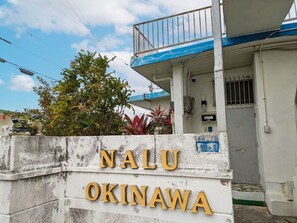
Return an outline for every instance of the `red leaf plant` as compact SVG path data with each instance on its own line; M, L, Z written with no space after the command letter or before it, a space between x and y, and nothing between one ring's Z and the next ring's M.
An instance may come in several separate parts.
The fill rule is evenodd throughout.
M148 117L145 117L144 113L140 118L138 115L135 115L132 121L129 116L125 114L125 118L128 123L125 127L126 130L132 135L144 135L149 134L149 128Z
M151 123L155 123L153 124L158 125L162 126L166 121L166 116L165 111L167 110L162 110L160 105L155 109L150 109L150 114L146 115L151 118Z

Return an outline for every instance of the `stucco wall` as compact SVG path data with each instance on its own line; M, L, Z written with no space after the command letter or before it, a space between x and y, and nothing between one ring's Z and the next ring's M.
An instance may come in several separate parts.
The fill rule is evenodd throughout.
M263 64L263 77L259 54L257 52L254 57L255 82L256 96L257 130L258 137L260 170L262 178L267 183L293 181L295 160L297 149L297 138L294 101L297 87L297 65L296 61L297 55L297 51L275 50L271 50L262 52ZM268 123L271 133L264 133L265 113L263 87L265 92L267 117Z
M206 113L214 113L214 115L216 111L216 107L214 105L213 86L212 82L214 77L213 78L213 73L209 73L205 74L192 74L196 79L195 83L190 80L190 96L195 98L194 107L194 113L188 117L184 117L184 129L185 133L198 133L207 132L207 127L209 126L213 127L213 131L217 133L216 123L203 123L201 120L201 115L202 111L201 102L203 95L207 103L207 109ZM237 77L236 78L244 76L248 76L253 77L253 71L252 66L245 66L241 67L232 69L228 69L224 71L224 78L229 78ZM152 107L157 105L158 103L155 104L151 104ZM169 105L169 99L167 99L168 103Z
M6 223L13 222L44 222L48 223L53 222L62 222L59 213L63 208L63 198L64 193L63 188L64 177L62 171L62 163L66 160L66 156L62 154L66 147L66 142L65 138L51 137L34 137L22 136L16 137L0 136L0 191L0 222Z
M232 206L231 183L232 174L229 170L227 139L226 134L219 134L220 149L219 153L204 153L196 151L196 143L197 135L168 135L146 136L113 136L91 137L62 137L0 136L0 186L1 190L0 197L0 223L13 222L112 222L169 222L173 223L188 222L233 222L233 211ZM187 212L182 212L179 207L174 211L170 209L164 210L158 205L154 208L149 207L114 204L110 202L105 203L100 199L93 201L87 200L85 189L89 182L122 184L142 186L147 185L147 200L151 198L155 188L160 187L167 202L165 188L184 190L191 190ZM179 149L179 161L177 169L173 171L167 171L162 168L161 153L163 149L168 150ZM202 191L205 192L210 206L214 213L212 216L205 215L204 210L199 208L199 213L191 213L190 210L195 200L195 196ZM100 168L100 150L117 149L116 163L116 168ZM133 151L135 161L139 165L139 169L123 169L119 167L127 150ZM159 167L154 170L144 170L142 166L144 161L142 152L143 148L151 151L149 159L151 165L155 164ZM119 187L113 191L117 197L121 198ZM168 156L168 163L173 164L173 155ZM131 197L129 190L127 194L128 201Z

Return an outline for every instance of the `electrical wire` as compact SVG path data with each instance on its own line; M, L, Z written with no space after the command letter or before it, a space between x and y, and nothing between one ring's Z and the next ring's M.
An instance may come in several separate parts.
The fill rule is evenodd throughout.
M55 66L63 69L63 67L48 59L32 51L22 47L21 46L10 41L1 37L0 36L0 40L1 40L6 43L22 50L28 52L37 58L41 59Z
M41 7L50 14L59 19L62 17L64 18L66 17L65 21L69 24L73 23L77 25L86 27L86 23L84 20L74 8L71 3L67 0L65 1L69 4L70 9L78 19L80 21L79 22L72 17L66 15L64 12L49 1L48 0L44 0L50 7L47 8L38 1L40 7ZM104 48L106 49L106 53L109 53L118 60L126 66L119 68L123 73L127 73L126 71L130 72L130 70L131 69L129 64L122 59L122 58L118 56L113 52L106 46L100 42L99 38L89 30L89 35ZM36 57L45 61L60 68L64 68L63 67L32 51L24 48L8 40L1 37L0 36L0 40L4 42L20 49L28 52ZM36 38L33 34L26 32L29 36L41 41L41 40ZM56 80L48 76L44 75L43 76L45 76L51 79ZM35 72L33 73L39 74L42 76L39 72ZM51 8L55 10L48 10L48 8ZM22 67L17 65L12 63L14 65L18 67ZM130 67L129 71L128 69L127 67ZM121 69L123 68L124 70Z
M101 45L104 49L105 48L108 53L109 53L124 64L125 65L130 67L128 63L123 60L123 59L119 57L114 53L106 46L102 44L95 34L94 35L90 29L89 31L91 32L89 33L92 38L97 41L97 43ZM87 22L81 18L81 16L79 14L74 8L71 3L67 0L66 1L70 7L70 9L79 20L82 25L85 26L86 26Z
M80 21L79 22L72 17L68 16L61 9L57 7L49 1L48 0L44 0L44 2L50 7L46 8L40 1L36 1L37 4L46 11L57 19L65 18L67 18L63 20L68 23L68 24L72 26L73 24L85 27L88 27L84 24L87 24L82 18L79 14L80 13L76 12L74 8L69 1L67 1L68 5L69 7L70 5L70 9L78 19ZM122 58L118 56L114 53L106 46L102 44L99 39L96 35L92 33L92 31L88 29L89 33L88 33L92 38L93 39L106 50L106 53L110 53L116 59L125 65L125 66L119 68L120 71L124 73L129 73L128 67L131 69L129 64L122 59ZM50 11L49 8L50 8L54 9ZM28 35L32 36L32 33ZM66 4L63 5L67 6Z
M119 68L119 69L123 74L128 73L132 70L131 69L130 65L121 58L111 51L108 47L103 44L102 43L99 39L95 34L93 34L91 30L88 31L90 31L89 35L102 47L116 59L125 65L126 66L120 67ZM83 26L88 26L85 24L87 24L86 20L81 17L79 13L75 10L73 6L70 2L71 1L66 0L70 8L70 9L78 19Z
M29 75L32 76L35 74L37 74L41 76L45 77L54 81L58 81L58 80L47 75L42 74L39 72L35 71L31 69L28 69L22 66L12 62L6 60L2 58L0 58L0 62L5 63L7 63L12 65L18 68L18 70L19 68L21 72Z

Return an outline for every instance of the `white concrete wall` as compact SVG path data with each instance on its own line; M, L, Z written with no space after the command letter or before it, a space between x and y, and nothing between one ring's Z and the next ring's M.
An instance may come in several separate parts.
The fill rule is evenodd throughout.
M199 133L206 132L208 126L212 126L214 132L217 132L216 123L202 123L201 118L202 109L201 104L202 97L204 96L207 103L207 113L216 113L216 108L213 101L214 97L213 92L213 86L212 81L214 78L213 73L208 73L206 74L194 74L196 81L194 82L190 81L190 96L195 98L194 109L194 113L188 117L189 118L184 117L184 127L185 133ZM224 76L227 78L231 77L233 80L233 77L253 76L253 69L251 65L232 69L228 69L224 71ZM160 104L168 105L169 107L170 101L169 97L166 99L161 99ZM150 103L150 105L153 108L157 107L159 103L159 99L158 101L154 101L154 103Z
M160 105L162 109L166 109L168 112L168 110L170 107L170 98L162 98L159 100L154 100L150 102L151 106L151 108L155 108L159 106Z
M222 134L220 138L221 148L221 152L217 154L204 153L204 154L196 152L195 139L195 135L168 135L146 136L114 136L100 137L95 139L87 137L81 137L69 138L69 158L66 168L67 175L66 182L66 211L65 216L66 222L72 222L80 216L85 216L85 221L90 222L120 222L124 223L137 222L196 222L198 221L205 222L209 221L214 222L233 222L232 215L231 188L229 171L228 151L226 144L226 135ZM134 185L149 185L147 195L149 199L152 195L153 191L155 187L159 187L163 190L168 187L175 189L190 189L194 195L201 191L205 191L214 212L214 216L207 216L202 213L194 214L189 212L183 213L178 209L174 211L170 210L162 210L159 206L153 209L147 207L105 203L100 200L91 202L85 199L85 188L88 183L93 181L99 183L110 183ZM180 150L179 162L178 168L174 171L165 171L162 167L160 153L161 149L176 149ZM98 168L99 164L99 153L100 149L108 150L113 149L117 149L116 167L113 169L109 168L103 169ZM122 160L124 155L127 150L133 150L136 162L140 167L137 170L128 168L125 170L119 168L119 165ZM150 156L151 165L157 164L158 168L155 170L144 170L141 166L143 162L142 149L148 149L151 151ZM120 191L118 187L115 191L115 196L120 197ZM189 201L189 207L194 202L192 197ZM82 163L82 156L85 161ZM222 178L228 181L221 180Z
M256 97L257 127L259 150L260 169L262 179L266 184L276 182L283 183L286 181L293 181L295 155L297 151L297 135L295 121L295 97L297 85L297 65L296 61L297 55L297 51L271 50L262 53L264 75L262 76L261 66L259 54L255 54L254 61ZM265 110L263 98L263 85L266 97L267 118L271 131L270 133L264 133L265 115ZM263 78L264 76L264 86L263 83Z
M229 170L229 163L226 133L219 135L220 153L202 153L196 151L196 135L168 135L146 136L113 136L91 137L62 137L0 136L0 143L0 222L6 223L15 222L26 222L30 223L41 222L120 222L124 223L137 222L161 222L165 223L196 222L233 222L233 214L231 188L231 182L232 174ZM166 187L183 190L191 190L192 195L189 200L188 210L184 213L177 207L176 211L162 209L158 205L156 208L106 203L100 200L90 201L86 199L85 190L86 185L91 182L124 184L141 186L148 185L147 195L149 200L155 188L159 187L164 191ZM164 149L172 150L177 148L180 152L178 168L173 171L167 171L162 168L160 152ZM194 202L197 194L203 190L214 213L211 217L204 214L203 209L196 213L191 213L190 209ZM100 169L100 158L99 154L101 149L108 150L117 149L116 168ZM119 164L127 150L132 150L136 161L139 166L139 169L120 169ZM158 168L154 170L146 170L142 168L143 159L142 152L143 148L151 150L150 159L150 164L157 164ZM169 163L173 163L173 156L168 156ZM115 194L119 197L120 190L116 189ZM128 201L131 193L128 190Z
M63 210L64 196L63 184L64 180L62 170L62 164L66 159L65 152L62 156L62 151L66 152L66 142L65 138L49 137L33 137L23 136L15 137L1 136L0 139L0 210L0 222L6 223L15 222L43 222L47 223L54 222L61 222L63 215L59 214Z

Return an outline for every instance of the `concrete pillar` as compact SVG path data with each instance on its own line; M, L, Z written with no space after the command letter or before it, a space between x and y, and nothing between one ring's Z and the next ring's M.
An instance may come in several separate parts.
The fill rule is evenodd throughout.
M184 132L184 126L183 119L184 107L183 102L184 104L183 97L183 67L179 64L174 64L173 67L173 87L174 91L173 95L174 105L174 116L175 130L175 134L183 134Z
M215 92L216 103L217 123L217 128L219 132L225 132L227 131L226 122L226 112L225 95L225 91L223 71L223 63L222 40L221 27L220 4L220 0L212 0L212 19L213 19L212 23L213 27L214 43L214 70Z

